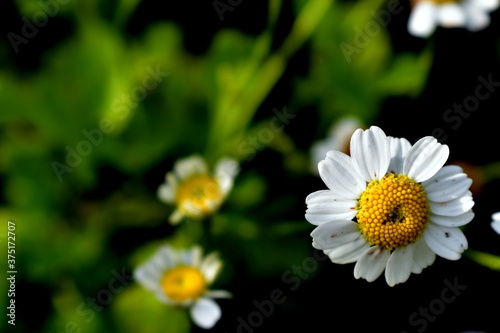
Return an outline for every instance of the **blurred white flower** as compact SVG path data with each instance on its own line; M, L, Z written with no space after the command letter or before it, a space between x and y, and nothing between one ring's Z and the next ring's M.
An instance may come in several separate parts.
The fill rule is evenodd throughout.
M239 167L236 161L232 159L226 158L220 159L215 168L215 173L209 173L205 162L199 155L195 155L178 160L174 166L174 171L166 173L166 181L158 188L158 196L161 201L170 204L175 204L177 207L168 220L173 224L179 223L183 217L187 217L199 219L204 217L216 211L223 202L232 188L234 179L239 171Z
M318 141L311 146L311 168L314 174L318 174L318 163L325 158L328 151L333 150L337 150L348 154L349 141L354 131L362 126L361 122L357 118L351 117L344 117L339 120L331 127L327 136L324 140Z
M201 248L197 246L186 250L176 250L165 244L153 255L151 259L137 268L134 272L134 278L147 289L153 293L162 302L169 305L189 308L192 319L199 326L206 329L212 328L221 317L221 308L212 298L228 298L232 296L229 292L221 290L208 290L208 286L212 284L222 266L222 262L215 253L210 254L203 258Z
M499 234L500 234L500 212L495 212L497 213L492 214L492 219L491 226L494 230L495 231Z
M411 34L418 37L427 37L433 33L438 25L447 28L457 28L462 27L474 32L486 28L490 23L490 13L499 7L500 0L413 0L414 6L410 15L408 23L408 29Z
M391 286L407 281L411 273L418 274L434 262L436 254L450 260L458 260L469 244L459 227L469 223L474 217L472 210L474 203L469 188L472 182L460 167L454 165L444 166L449 154L448 146L438 143L434 137L424 137L412 146L406 139L389 137L378 127L373 126L365 131L359 129L352 135L350 147L351 157L339 151L329 151L325 159L319 163L319 172L328 189L312 193L306 199L307 208L305 218L316 227L311 234L314 247L324 251L335 264L355 263L354 274L356 278L363 278L370 282L378 278L384 270L387 283Z

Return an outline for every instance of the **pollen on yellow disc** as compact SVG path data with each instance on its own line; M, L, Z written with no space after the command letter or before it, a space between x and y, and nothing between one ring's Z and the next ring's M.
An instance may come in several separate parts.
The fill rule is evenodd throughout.
M185 201L189 201L191 205L193 205L199 210L204 213L210 212L213 208L213 203L219 201L221 197L221 194L219 186L216 180L212 177L208 175L197 175L184 180L179 186L177 194L177 203L181 206Z
M358 212L356 217L361 233L371 245L390 250L403 247L414 242L419 239L429 222L430 206L423 186L405 175L397 175L390 173L380 180L372 180L359 198L357 208Z
M162 286L165 293L170 299L178 302L199 298L204 292L206 287L206 283L203 275L197 268L189 266L178 266L167 271L162 280Z

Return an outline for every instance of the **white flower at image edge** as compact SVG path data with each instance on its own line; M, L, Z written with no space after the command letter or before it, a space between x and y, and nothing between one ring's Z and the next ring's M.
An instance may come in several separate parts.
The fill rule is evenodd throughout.
M208 290L208 286L212 284L222 266L222 262L215 253L210 254L203 258L201 247L196 247L186 250L177 250L165 245L160 248L151 259L137 268L134 272L134 278L147 289L153 293L162 302L168 305L185 307L190 309L192 320L199 326L206 329L212 328L221 317L221 308L212 298L228 298L232 296L229 292L221 290Z
M486 28L490 23L490 13L498 8L500 3L499 0L413 0L414 6L411 12L408 23L408 29L411 34L418 37L427 37L434 32L437 26L441 26L447 28L458 28L462 27L474 32Z
M194 155L181 159L175 163L173 172L167 172L165 181L158 189L158 198L165 203L176 205L176 208L169 218L170 224L178 224L184 217L200 219L216 211L224 201L232 188L234 179L239 170L238 164L235 160L228 158L223 158L219 160L215 167L214 173L209 173L206 163L199 155Z
M469 188L473 181L456 165L443 166L449 155L448 147L439 143L432 137L423 137L412 146L406 139L389 137L378 127L373 126L365 131L358 129L351 138L350 147L351 156L337 151L328 152L326 158L318 164L320 177L328 188L310 194L306 199L307 208L305 218L316 227L311 234L314 247L324 251L334 263L344 264L356 262L353 276L372 282L384 272L387 283L391 286L407 281L411 273L418 274L435 261L436 254L450 260L458 260L469 244L459 227L468 224L474 217L472 210L474 203Z
M494 230L496 232L499 234L500 234L500 212L495 212L497 213L492 214L492 219L491 226Z

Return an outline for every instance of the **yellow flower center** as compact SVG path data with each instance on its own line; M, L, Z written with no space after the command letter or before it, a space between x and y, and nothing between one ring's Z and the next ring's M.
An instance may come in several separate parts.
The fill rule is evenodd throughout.
M361 233L373 247L374 245L391 251L415 242L421 236L429 221L430 209L429 203L422 185L404 175L396 175L389 173L380 180L372 180L359 198L356 217Z
M162 280L162 286L165 293L171 300L182 302L183 301L199 298L204 292L206 287L206 283L203 275L198 269L190 266L178 266L167 271Z
M182 207L184 203L188 202L203 213L209 213L214 207L214 202L220 201L221 195L219 185L213 177L206 175L198 175L187 179L181 183L177 193L177 202L180 207Z

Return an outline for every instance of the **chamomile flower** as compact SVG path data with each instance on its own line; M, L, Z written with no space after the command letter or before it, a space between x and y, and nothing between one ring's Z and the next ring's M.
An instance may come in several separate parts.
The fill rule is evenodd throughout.
M324 251L335 264L355 263L354 276L372 282L384 272L387 283L391 286L407 281L411 273L418 274L435 261L436 254L450 260L458 260L468 244L463 232L458 228L470 222L474 216L472 209L474 203L469 188L472 182L460 167L454 165L444 166L449 154L448 146L438 143L434 137L423 137L412 146L406 139L389 137L378 127L373 126L365 131L359 129L353 134L350 144L351 157L338 151L330 151L318 166L320 176L328 188L310 194L306 199L307 208L305 216L310 223L317 226L311 234L314 247Z
M500 234L500 212L495 212L497 213L492 214L492 219L491 226L494 230L496 232L499 234Z
M418 37L427 37L434 32L437 26L452 28L462 27L472 31L477 31L483 29L489 25L490 21L490 13L498 8L499 4L499 0L413 0L414 6L410 15L408 23L408 29L411 34Z
M216 211L224 201L233 186L234 178L238 172L238 165L236 161L228 158L220 159L215 168L214 174L209 173L205 162L199 155L194 155L178 160L174 166L174 171L166 173L166 181L158 188L158 197L162 202L176 205L176 209L171 215L169 219L170 223L177 224L185 217L200 219Z
M137 268L134 272L134 278L147 289L153 293L160 301L168 305L189 308L192 319L200 327L208 329L214 326L221 316L221 308L212 298L228 298L232 296L229 292L221 290L209 290L208 288L213 282L222 266L222 262L215 253L209 254L203 258L201 248L197 246L186 250L176 250L165 244L153 255L151 259Z
M351 137L355 130L361 127L361 123L357 118L351 117L345 117L337 121L330 129L327 137L323 140L321 140L313 144L311 148L311 154L312 168L313 172L317 174L317 166L320 161L324 159L328 151L332 150L336 150L348 153L349 142Z

